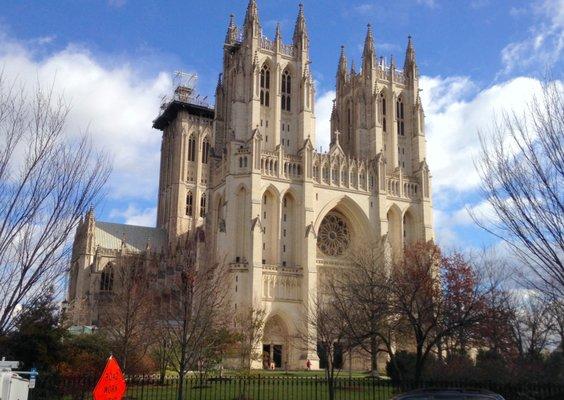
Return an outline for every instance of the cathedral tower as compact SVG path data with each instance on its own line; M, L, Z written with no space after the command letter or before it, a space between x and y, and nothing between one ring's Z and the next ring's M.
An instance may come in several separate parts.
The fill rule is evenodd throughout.
M153 127L163 131L161 146L161 157L157 217L157 228L162 228L168 233L169 243L174 243L196 227L204 224L208 208L208 190L212 152L214 110L204 102L198 100L193 88L195 76L178 72L177 77L178 84L172 99L163 105L162 112L154 122Z
M248 5L242 29L237 27L231 15L224 44L223 70L216 89L216 150L223 150L229 142L244 142L250 139L253 131L258 128L263 139L263 149L273 151L281 146L286 154L296 154L306 138L314 134L314 92L312 79L309 67L309 41L303 9L300 5L291 43L285 44L278 25L272 40L262 35L257 6L255 0L251 0Z

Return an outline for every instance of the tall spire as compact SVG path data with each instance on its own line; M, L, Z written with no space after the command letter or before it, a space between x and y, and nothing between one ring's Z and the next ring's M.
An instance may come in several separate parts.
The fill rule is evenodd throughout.
M231 44L235 42L236 40L237 32L237 28L234 21L234 15L230 13L230 18L226 35L225 42L226 43Z
M413 45L411 36L408 36L408 42L406 50L405 60L404 65L404 69L406 70L410 67L415 65L416 63L415 51Z
M244 23L244 29L247 34L249 29L255 30L252 32L256 34L260 33L260 26L258 14L258 8L255 0L249 0L246 12Z
M345 53L345 46L341 44L341 49L338 66L338 75L346 75L347 69L347 61Z
M275 41L281 41L281 33L280 29L280 25L279 21L276 25L275 36Z
M303 4L299 4L299 8L298 15L296 20L293 38L294 45L303 45L303 49L307 49L307 43L308 37L307 30L304 13L303 8Z
M363 72L367 72L372 69L375 65L375 51L374 42L371 25L369 23L367 26L367 32L365 40L363 53L362 57L363 61Z

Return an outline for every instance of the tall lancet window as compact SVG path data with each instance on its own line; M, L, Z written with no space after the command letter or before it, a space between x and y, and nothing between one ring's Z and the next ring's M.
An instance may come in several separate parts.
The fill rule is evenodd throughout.
M207 164L208 162L209 154L209 150L210 146L208 137L206 137L203 142L202 149L202 162L203 164Z
M260 104L264 106L269 107L269 103L270 79L270 70L268 66L264 65L261 70L260 75Z
M195 161L195 151L196 143L195 136L196 135L192 134L189 136L188 143L188 161Z
M396 103L396 111L397 131L398 135L404 136L405 135L404 124L404 106L401 95L397 100Z
M114 278L113 267L111 263L108 263L104 269L101 274L100 285L100 291L112 291L113 289L113 282Z
M383 132L385 132L387 131L386 122L386 111L387 113L386 106L386 99L385 94L383 91L380 93L381 103L381 110L382 120Z
M282 75L281 98L281 107L283 111L291 111L291 76L288 70L285 70Z
M185 211L187 216L192 216L193 214L193 197L192 192L188 192L188 193L186 196L186 207Z
M202 194L200 202L200 217L204 217L206 213L206 197L205 193L203 194Z

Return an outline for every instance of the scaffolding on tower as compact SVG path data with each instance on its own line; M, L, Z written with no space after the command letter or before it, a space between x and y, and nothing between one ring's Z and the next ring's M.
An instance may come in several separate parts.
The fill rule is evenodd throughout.
M196 92L196 87L198 79L197 74L178 70L173 73L172 79L174 90L173 94L161 96L161 107L160 105L161 112L165 110L171 102L175 101L179 102L193 104L209 108L213 107L207 102L208 96L202 97Z

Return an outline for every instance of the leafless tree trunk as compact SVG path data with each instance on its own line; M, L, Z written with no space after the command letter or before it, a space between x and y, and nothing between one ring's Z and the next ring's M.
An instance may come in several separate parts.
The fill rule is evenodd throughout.
M557 336L559 341L558 345L560 346L561 351L564 351L564 300L560 300L552 298L549 299L550 304L549 311L551 313L553 321L553 334Z
M156 322L155 309L152 295L155 291L153 270L151 266L152 260L145 253L121 253L117 258L113 267L114 279L112 291L107 294L107 299L100 304L100 320L102 327L115 351L116 355L120 361L125 374L135 369L132 365L135 361L140 361L145 354L153 339L152 332Z
M262 348L259 348L263 336L266 319L266 312L263 308L251 307L246 310L240 312L236 317L236 327L234 331L237 339L241 364L242 373L249 374L252 366L252 362L262 360L263 355ZM239 388L238 399L244 400L249 398L248 393L249 388L247 378L243 377L242 383Z
M169 259L169 267L178 269L170 286L170 300L163 315L166 331L170 341L171 364L176 370L179 376L179 384L177 394L177 400L184 400L184 381L189 368L196 365L206 352L206 345L214 342L209 337L227 322L225 314L227 309L228 269L223 263L214 262L210 252L206 249L210 247L198 242L200 235L196 234L185 249L179 251L183 253Z
M514 338L519 354L522 359L528 358L539 359L543 351L547 349L551 341L554 330L554 316L551 312L551 304L547 302L542 298L532 293L528 293L522 296L514 296L513 303L514 317L511 325Z
M474 214L473 218L478 224L489 232L504 240L537 278L533 284L537 289L564 297L564 98L564 91L561 81L545 82L542 98L533 98L526 112L522 116L512 112L503 113L501 120L496 121L491 136L481 135L482 155L477 167L482 179L482 191L495 213L497 220Z
M5 77L0 73L0 336L13 328L13 320L17 307L25 301L30 302L43 291L46 285L51 285L65 273L70 247L68 241L80 218L89 207L100 200L101 191L110 173L109 162L105 156L95 152L90 141L84 135L72 144L64 135L65 123L70 109L61 98L55 98L52 90L36 89L33 98L27 98L17 82L7 82Z
M390 279L390 256L385 250L383 243L370 243L356 247L347 256L350 265L343 268L335 274L328 284L329 291L335 310L347 323L350 340L359 348L371 356L371 372L375 377L378 372L377 357L380 352L388 352L393 354L393 344L390 335L390 324L394 321L390 316L390 295L389 291ZM380 345L384 346L383 350Z
M351 348L352 341L349 335L350 331L347 321L343 318L337 308L329 287L322 284L319 288L319 294L312 294L312 300L309 302L310 306L304 310L304 314L307 318L298 330L297 337L305 346L305 350L316 347L325 354L327 363L325 370L325 375L327 386L329 400L334 400L336 395L336 378L342 366L335 363L337 350L345 348ZM316 334L312 336L312 329Z
M244 370L250 370L252 361L262 360L262 348L258 352L257 349L261 341L266 320L266 311L263 309L252 307L248 309L240 312L236 318L236 327L235 332L238 338L239 353L241 361L241 368Z

